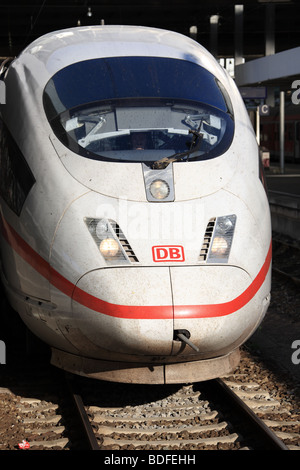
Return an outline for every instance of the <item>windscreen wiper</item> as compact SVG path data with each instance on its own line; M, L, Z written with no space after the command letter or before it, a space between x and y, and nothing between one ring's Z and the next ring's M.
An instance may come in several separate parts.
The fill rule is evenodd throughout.
M177 161L182 161L186 156L186 161L188 161L191 153L196 152L199 150L204 135L199 132L200 131L201 123L200 124L198 130L198 131L191 129L189 131L190 134L193 134L193 136L191 144L189 150L180 153L176 153L168 157L164 157L161 159L154 162L152 166L153 169L163 169L167 167L169 163Z

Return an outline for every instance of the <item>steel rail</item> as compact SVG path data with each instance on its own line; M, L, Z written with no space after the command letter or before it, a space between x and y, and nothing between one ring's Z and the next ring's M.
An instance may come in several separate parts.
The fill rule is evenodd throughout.
M79 415L82 424L85 432L86 436L90 449L91 450L100 450L96 437L88 416L85 410L83 402L81 396L75 393L73 393L73 399Z
M227 399L231 406L234 406L238 413L243 419L247 421L247 425L249 425L251 429L255 431L257 437L261 439L261 443L265 450L289 450L287 446L276 435L253 411L250 407L230 389L222 380L218 378L213 381L219 391L223 391L223 394L226 394Z
M68 386L69 392L73 400L74 407L85 435L89 449L90 450L100 450L100 448L88 415L85 409L83 401L81 397L78 393L74 392L71 382L70 378L66 375L66 381Z

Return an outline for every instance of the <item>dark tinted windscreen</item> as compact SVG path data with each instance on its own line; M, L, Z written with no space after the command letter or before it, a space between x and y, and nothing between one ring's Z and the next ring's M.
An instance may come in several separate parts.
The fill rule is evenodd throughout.
M194 137L190 130L194 130L201 135L201 146L197 146L197 154L193 157L212 158L224 152L230 144L233 134L233 121L230 112L229 100L222 91L215 77L205 69L192 62L175 59L151 57L115 57L89 60L73 64L57 72L47 84L44 94L45 111L55 133L66 146L76 153L91 158L120 161L153 161L158 160L160 151L162 157L185 151L189 148ZM135 148L134 142L138 139L144 141L143 147ZM134 150L144 150L136 155Z

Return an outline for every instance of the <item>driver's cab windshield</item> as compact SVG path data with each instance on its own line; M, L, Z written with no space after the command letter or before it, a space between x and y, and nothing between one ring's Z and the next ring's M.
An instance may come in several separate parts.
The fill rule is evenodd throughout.
M57 72L44 88L44 105L46 114L55 134L70 150L85 157L100 160L153 163L166 159L183 161L214 158L225 152L230 145L233 135L233 118L229 98L221 85L213 75L195 63L184 60L154 57L117 57L83 61L71 65Z

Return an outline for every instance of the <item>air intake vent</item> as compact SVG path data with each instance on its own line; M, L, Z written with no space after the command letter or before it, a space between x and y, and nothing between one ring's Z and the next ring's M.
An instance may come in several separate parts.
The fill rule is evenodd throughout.
M200 262L206 261L209 250L210 244L211 242L214 229L216 220L216 218L211 218L213 219L210 219L207 225L201 250L198 259L198 261L202 261Z
M139 263L138 259L135 254L120 227L116 222L110 219L109 220L111 227L114 231L122 247L128 258L131 263Z

